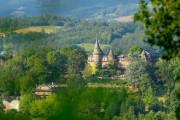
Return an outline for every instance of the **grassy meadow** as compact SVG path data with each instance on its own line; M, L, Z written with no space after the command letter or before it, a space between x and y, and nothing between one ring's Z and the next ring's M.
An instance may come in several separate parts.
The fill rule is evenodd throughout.
M24 28L16 30L15 32L18 33L23 33L26 34L24 33L35 32L44 32L48 34L55 33L60 30L60 27L58 26L32 26L30 27Z

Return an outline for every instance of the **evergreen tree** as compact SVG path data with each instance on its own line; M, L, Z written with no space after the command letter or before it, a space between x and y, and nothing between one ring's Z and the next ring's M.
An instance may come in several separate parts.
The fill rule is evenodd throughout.
M0 115L3 110L3 101L1 95L0 98Z
M144 24L145 29L145 33L147 37L147 42L151 44L152 45L156 45L160 47L164 48L166 57L170 57L169 58L178 54L179 54L180 44L180 25L179 27L180 16L179 18L180 13L179 8L180 10L180 1L174 0L151 0L149 1L141 0L140 5L139 11L135 14L135 20L139 21ZM151 7L147 6L150 5L151 5Z

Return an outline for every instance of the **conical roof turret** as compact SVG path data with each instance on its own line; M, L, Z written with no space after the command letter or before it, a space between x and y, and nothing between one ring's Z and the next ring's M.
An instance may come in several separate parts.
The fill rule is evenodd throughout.
M143 50L141 54L140 55L141 58L146 61L150 61L151 59L150 53L144 50Z
M113 61L114 59L114 57L112 49L111 48L108 54L108 60Z
M95 44L93 54L102 54L102 51L99 44L99 40L97 38Z
M108 55L109 56L113 57L113 53L112 49L110 49Z

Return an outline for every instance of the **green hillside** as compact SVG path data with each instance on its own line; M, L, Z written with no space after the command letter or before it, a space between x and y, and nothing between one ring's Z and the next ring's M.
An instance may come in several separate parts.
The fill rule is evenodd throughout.
M141 26L137 24L132 22L128 23L118 23L114 22L110 23L97 21L77 20L62 17L54 16L42 16L40 17L24 17L17 20L17 18L11 18L7 17L3 18L0 18L1 21L0 26L0 30L3 33L10 33L6 37L0 40L5 42L1 42L5 48L10 48L13 50L22 50L28 46L34 47L47 46L54 48L59 48L68 45L74 45L81 44L82 47L86 49L87 52L91 52L96 38L98 38L105 52L108 51L109 44L114 49L118 48L122 52L127 52L128 49L134 45L138 45L139 46L144 47L143 41L144 37L143 30Z

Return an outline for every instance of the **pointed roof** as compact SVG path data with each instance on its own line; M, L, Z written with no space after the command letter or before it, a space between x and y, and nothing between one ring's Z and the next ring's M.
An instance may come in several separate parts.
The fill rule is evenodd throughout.
M114 59L114 57L112 49L110 49L108 55L108 59L111 61L115 60Z
M110 48L108 55L109 57L113 57L114 56L113 53L112 49Z
M100 49L99 40L97 38L96 40L94 49Z
M143 50L140 56L142 57L140 58L147 60L145 61L149 61L151 58L150 53L145 50Z
M102 54L102 51L99 44L99 40L97 38L95 44L93 54Z

